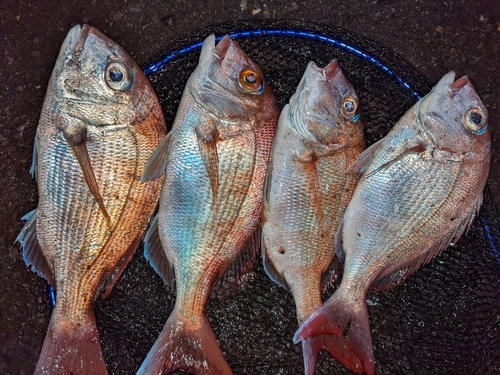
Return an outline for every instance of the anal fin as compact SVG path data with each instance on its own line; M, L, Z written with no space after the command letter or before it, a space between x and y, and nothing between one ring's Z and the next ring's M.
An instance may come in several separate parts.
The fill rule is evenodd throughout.
M114 267L112 272L106 277L104 285L104 291L101 298L107 298L111 292L115 284L126 267L129 264L133 257L137 248L140 244L140 239L136 238L130 245L129 247L120 259L117 265Z
M252 276L253 274L253 265L259 246L261 233L260 230L260 226L258 226L254 234L243 251L226 272L217 280L212 289L210 297L217 300L222 301L235 296Z
M174 274L174 270L165 253L159 236L158 219L158 215L155 216L151 223L144 240L144 256L153 268L162 278L169 288L173 288Z
M32 269L36 274L46 279L49 284L55 287L55 281L53 277L51 268L48 261L43 253L37 240L36 227L36 208L24 216L22 219L27 221L18 236L16 240L21 245L23 252L23 259L26 265Z

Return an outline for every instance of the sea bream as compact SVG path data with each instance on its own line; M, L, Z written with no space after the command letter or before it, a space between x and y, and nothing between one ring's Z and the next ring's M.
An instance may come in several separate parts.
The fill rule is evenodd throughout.
M172 129L149 160L143 179L151 179L165 172L165 180L160 199L159 213L146 237L145 254L153 266L171 287L175 272L176 298L175 306L159 337L139 370L138 374L167 374L178 368L196 374L232 374L226 362L210 327L205 311L207 299L216 281L232 266L238 270L238 256L244 258L244 250L253 251L250 244L260 219L262 192L266 168L279 114L279 109L271 88L264 79L262 71L244 52L238 44L226 36L215 46L215 38L212 34L204 41L198 65L187 82Z
M352 86L342 73L337 61L333 60L324 68L318 68L314 62L310 62L296 91L281 113L265 184L262 227L262 250L265 270L272 279L290 291L294 296L299 326L322 305L322 278L332 275L328 270L334 260L335 253L334 238L338 225L354 191L357 179L348 172L349 167L366 147L359 109L359 100ZM359 360L347 350L333 350L335 346L347 347L346 342L331 335L322 335L302 341L305 374L313 375L317 354L326 345L343 363L348 362L353 370L361 369Z
M487 111L466 75L455 81L455 74L451 71L441 79L431 92L409 109L388 134L361 154L353 166L353 172L362 175L351 201L346 209L337 239L339 257L344 263L344 272L341 284L331 298L300 327L294 338L296 342L320 334L333 334L346 339L350 348L361 361L364 369L368 375L374 374L374 359L366 303L367 292L385 290L404 282L408 276L461 237L469 228L481 205L484 186L489 172L491 145Z
M99 336L96 328L93 305L99 295L107 296L140 243L159 197L162 179L144 183L140 180L147 159L166 134L166 128L160 106L149 82L139 67L123 49L96 29L88 25L77 25L70 30L62 46L49 82L36 134L32 171L38 182L39 202L38 208L26 215L27 222L17 239L23 246L23 259L34 271L47 279L57 292L57 300L34 374L107 374L106 367L101 353Z

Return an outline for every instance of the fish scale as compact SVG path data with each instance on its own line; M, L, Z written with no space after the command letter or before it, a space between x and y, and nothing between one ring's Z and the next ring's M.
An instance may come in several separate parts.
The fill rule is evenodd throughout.
M337 233L338 252L344 263L344 272L341 284L329 300L304 323L295 334L294 341L327 334L346 339L349 348L361 362L360 371L373 375L375 367L366 300L368 291L378 291L392 288L404 282L408 276L461 237L469 228L480 207L490 164L491 138L488 127L487 111L466 75L455 81L455 74L451 71L439 81L432 91L406 112L386 136L360 155L353 166L353 173L362 175L344 215L343 222Z
M358 122L358 99L352 87L342 73L337 61L333 60L323 69L310 62L295 93L282 111L272 153L272 161L267 173L262 229L262 245L265 270L272 280L287 288L293 294L299 326L322 305L322 282L329 268L335 266L335 232L356 184L356 179L346 171L365 147L362 123ZM317 354L324 348L328 348L335 355L341 353L346 363L352 361L350 368L355 371L359 364L351 354L330 349L345 346L344 342L333 337L319 337L305 340L302 345L305 375L314 374ZM346 102L351 111L346 113Z
M28 217L28 221L17 239L23 245L23 258L39 274L45 277L57 291L57 300L35 372L36 375L104 375L107 371L100 349L100 343L93 310L94 301L102 294L107 295L138 247L159 196L162 179L145 183L140 182L144 163L165 134L166 128L159 104L149 83L137 65L126 52L99 31L87 25L76 26L70 30L63 44L50 79L36 135L32 170L36 171L39 193L39 206ZM120 69L121 75L113 76L110 69Z
M166 373L180 369L197 374L232 374L212 332L205 312L207 299L219 276L223 287L230 288L228 280L232 278L244 280L241 270L247 268L240 263L252 258L255 252L249 245L260 218L263 182L279 111L271 89L266 84L260 68L248 58L238 45L227 36L215 47L215 38L212 34L204 42L198 66L189 79L183 94L172 130L148 161L143 179L153 178L165 171L165 180L161 196L158 216L146 237L145 254L165 281L170 282L174 271L177 291L175 306L160 335L139 370L138 374ZM153 237L158 235L161 242L161 248ZM232 272L230 277L225 278L225 271Z

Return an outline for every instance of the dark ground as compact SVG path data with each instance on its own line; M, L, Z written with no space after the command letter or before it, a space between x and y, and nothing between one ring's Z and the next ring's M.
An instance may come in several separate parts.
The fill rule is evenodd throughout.
M313 21L344 28L379 42L392 49L413 65L434 84L449 69L469 76L488 109L493 140L492 167L488 184L492 198L485 205L500 207L500 29L500 1L427 1L378 0L364 1L293 1L211 0L195 2L181 1L114 1L105 2L92 1L85 5L78 1L1 1L0 6L0 200L0 374L30 374L33 370L42 344L50 313L44 281L25 267L20 250L12 245L22 225L20 217L37 206L37 187L29 175L34 135L47 83L62 41L71 26L86 22L98 28L124 47L141 64L180 37L209 25L232 20L268 18ZM481 337L458 343L449 330L465 330L464 326L454 324L453 319L442 321L442 315L476 310L477 306L488 303L481 292L474 298L474 290L492 290L498 294L500 279L491 281L491 273L483 277L484 265L474 262L463 248L445 252L392 293L383 293L380 301L392 301L392 306L401 306L371 319L378 374L500 374L499 334L500 306L471 316L491 333L491 345L483 348L481 356L461 355L459 349L476 347ZM209 305L214 330L235 373L301 374L300 349L290 341L296 323L290 296L265 280L260 267L256 280L242 296L228 301ZM133 373L149 349L138 344L146 337L152 345L172 306L173 296L165 294L158 277L145 264L139 251L108 300L98 303L98 322L103 342L103 351L111 374ZM430 301L423 284L440 274L446 275L450 264L469 269L472 278L461 287L471 289L473 297L465 299L459 291L449 310L441 298L446 298L447 286L442 287L444 297L434 297L434 303L420 306L418 301ZM346 373L324 354L321 358L317 373ZM446 346L448 355L438 365L431 346L425 344L433 340ZM425 324L411 309L421 306L429 310L431 329L418 328ZM258 322L233 336L230 320ZM394 335L387 334L387 342L382 341L383 324L395 319ZM262 329L257 323L262 319L272 320L275 327L272 331ZM122 300L137 307L124 311L114 311ZM149 315L160 304L160 315L152 323ZM414 300L406 301L404 295L414 289L418 291ZM475 225L470 236L480 236L479 226ZM271 295L286 302L275 303L266 297ZM389 348L400 350L392 356ZM455 282L453 277L440 282ZM283 340L275 339L273 335L282 335ZM428 336L443 336L440 341ZM143 297L157 294L162 298Z

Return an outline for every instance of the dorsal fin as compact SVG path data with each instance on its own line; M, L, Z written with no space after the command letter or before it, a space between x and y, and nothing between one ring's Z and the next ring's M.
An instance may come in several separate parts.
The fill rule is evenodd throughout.
M149 180L153 180L157 178L164 173L168 162L168 153L171 136L172 132L169 132L163 139L153 152L146 163L144 167L143 174L141 178L141 183Z
M51 268L48 261L43 253L37 240L36 227L36 208L21 218L27 221L18 236L16 240L22 246L23 254L23 259L26 265L33 271L40 276L46 279L48 283L54 287L56 287Z
M253 275L253 263L259 248L260 238L260 227L259 225L254 234L243 251L226 272L217 280L212 289L210 297L211 298L221 301L234 296L238 293L245 284Z
M433 258L439 254L451 244L456 243L464 232L469 229L472 222L477 213L482 202L482 194L469 213L454 229L449 232L439 241L427 251L414 261L395 271L390 274L377 279L371 284L370 289L372 291L378 291L390 289L401 284L414 272L422 266L428 263Z
M166 255L162 246L159 234L158 221L158 214L156 214L149 228L144 240L144 256L149 262L153 269L158 273L169 288L173 288L174 272L173 268Z

